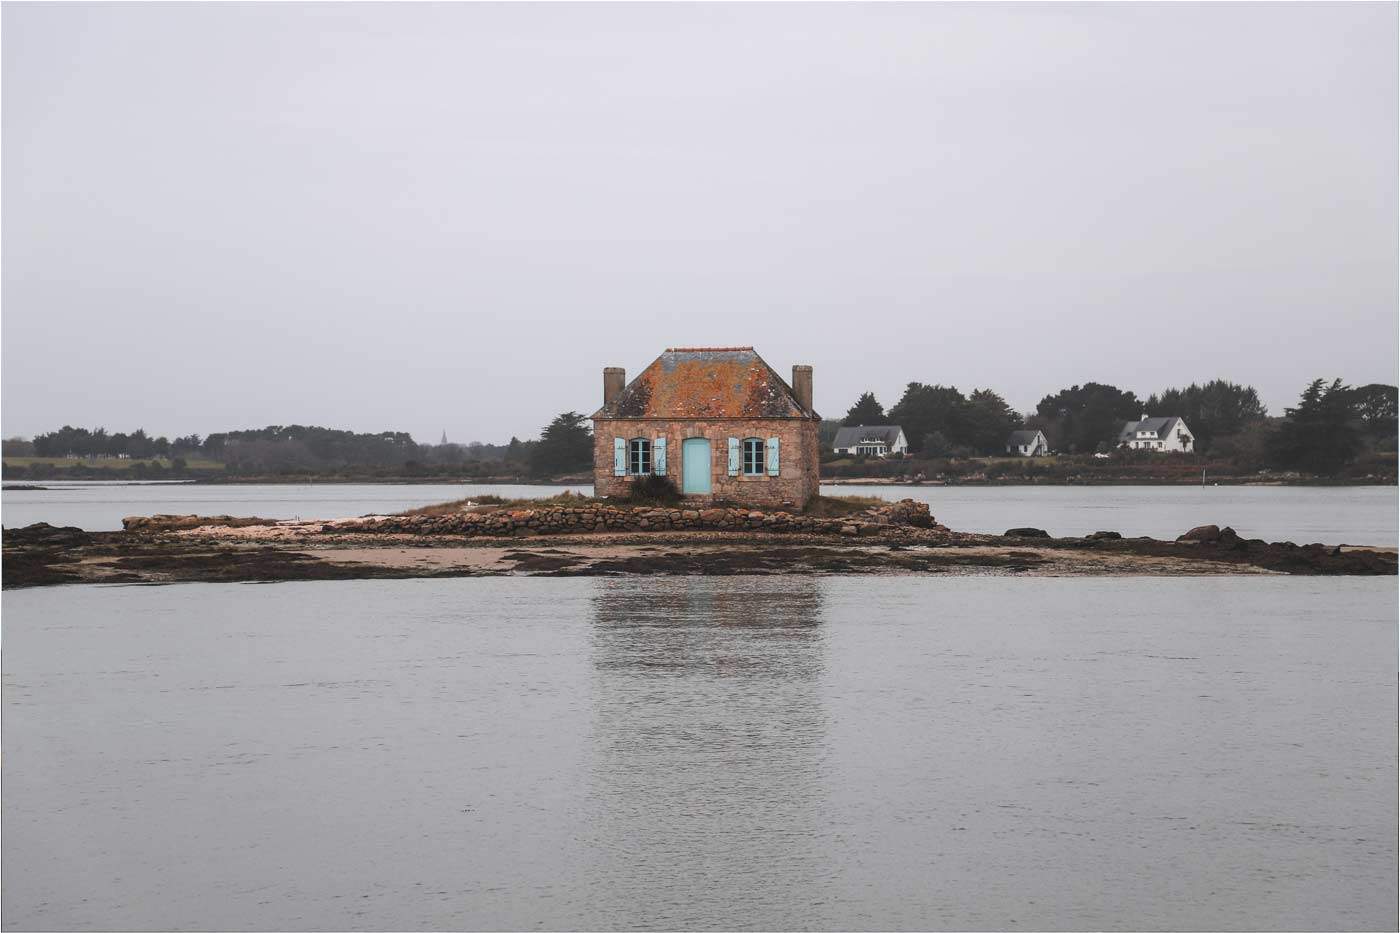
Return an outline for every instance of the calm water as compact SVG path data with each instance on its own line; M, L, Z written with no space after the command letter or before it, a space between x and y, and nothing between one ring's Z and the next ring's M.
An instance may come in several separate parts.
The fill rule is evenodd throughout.
M4 527L19 527L41 521L58 526L75 526L91 531L119 530L123 517L158 513L251 516L281 519L306 518L332 518L392 513L436 503L489 494L510 498L547 497L569 490L591 494L593 487L457 484L294 484L238 485L67 483L44 482L42 490L4 491L2 516Z
M1025 525L1044 528L1057 536L1080 535L1099 530L1115 530L1127 535L1173 538L1197 524L1231 525L1244 536L1275 540L1396 546L1400 521L1400 500L1394 487L1305 488L1301 487L924 487L842 486L824 488L824 494L877 496L890 499L911 497L929 502L937 520L957 530L994 533ZM277 485L243 486L148 485L136 486L73 483L39 491L3 492L3 524L11 528L39 521L94 530L119 530L123 516L158 513L254 515L273 518L330 518L395 512L433 503L486 494L514 497L554 496L566 488L591 495L592 487L469 485Z
M806 578L467 579L463 580L46 589L5 593L3 924L12 929L884 928L1391 929L1396 928L1396 588L1393 580L1274 578Z
M1057 536L1076 536L1103 529L1129 535L1171 539L1200 524L1231 525L1244 537L1278 541L1338 543L1395 546L1400 525L1400 498L1395 487L1211 487L1169 486L908 487L844 486L822 488L826 494L879 495L888 498L912 497L927 502L938 521L957 530L998 534L1014 527L1030 526L1042 528Z

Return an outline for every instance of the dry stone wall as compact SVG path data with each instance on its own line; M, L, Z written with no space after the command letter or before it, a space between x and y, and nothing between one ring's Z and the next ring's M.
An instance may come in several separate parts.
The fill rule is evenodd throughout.
M393 516L338 522L324 527L323 533L443 534L500 537L608 532L700 531L753 531L858 536L919 531L947 532L935 524L926 503L904 500L843 518L820 518L784 511L767 511L738 507L692 508L687 507L623 508L606 505L459 513L445 516Z

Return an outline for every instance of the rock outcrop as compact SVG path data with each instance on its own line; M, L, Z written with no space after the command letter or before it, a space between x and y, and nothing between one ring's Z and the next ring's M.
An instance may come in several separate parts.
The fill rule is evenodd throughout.
M81 529L70 526L56 527L44 522L40 522L19 528L3 529L3 539L6 546L17 545L51 547L68 547L83 546L91 543L91 534Z
M123 519L123 529L127 531L169 531L209 526L228 527L240 527L278 524L278 520L252 517L180 515L158 514L151 516L131 516Z

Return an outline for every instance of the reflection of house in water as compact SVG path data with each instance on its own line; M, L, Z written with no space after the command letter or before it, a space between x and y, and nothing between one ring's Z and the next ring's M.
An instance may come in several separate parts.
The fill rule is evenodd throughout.
M732 925L734 916L745 916L757 928L793 928L808 925L791 911L793 903L812 903L816 923L823 884L835 871L823 840L827 727L821 684L826 662L820 578L786 576L761 578L703 577L599 579L593 602L592 642L595 677L589 824L595 833L589 844L599 882L594 892L621 927L678 926L692 928ZM678 920L677 903L694 904L694 915ZM646 915L649 905L664 905L664 914Z
M784 678L816 673L808 668L820 660L814 644L820 637L821 595L815 577L704 578L694 577L603 579L594 598L594 664L600 669L631 669L637 673L676 671L683 673L737 676L760 673Z

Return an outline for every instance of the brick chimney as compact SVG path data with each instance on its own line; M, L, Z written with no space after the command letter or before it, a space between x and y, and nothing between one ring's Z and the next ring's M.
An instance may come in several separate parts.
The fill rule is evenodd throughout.
M621 393L625 385L625 369L620 367L605 367L603 371L603 402L605 406L614 401Z
M794 365L792 369L792 381L791 386L797 399L807 411L813 411L813 368L809 365Z

